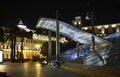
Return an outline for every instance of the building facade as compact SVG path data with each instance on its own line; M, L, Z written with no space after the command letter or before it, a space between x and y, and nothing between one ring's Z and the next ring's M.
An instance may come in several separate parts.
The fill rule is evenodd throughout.
M43 58L44 56L40 53L41 51L41 47L42 47L44 43L49 41L49 36L47 35L40 34L36 32L33 30L28 29L25 25L24 26L21 20L17 26L21 29L23 29L27 32L31 31L33 32L32 36L32 40L31 38L23 37L25 36L19 37L21 36L16 36L15 47L14 46L15 50L14 52L15 54L15 59L19 59L21 56L21 52L23 55L23 59L32 60L32 57L35 56L40 57L38 58ZM0 50L3 50L3 59L5 60L9 60L11 59L12 47L12 43L10 39L9 39L5 42L0 42ZM65 37L61 37L60 40L61 43L67 42L66 38ZM51 41L56 41L56 38L51 36ZM48 52L47 50L46 52Z
M19 57L19 55L22 51L23 53L23 58L26 59L32 59L33 56L36 55L40 57L42 57L42 54L40 54L42 45L45 41L43 41L36 39L32 39L24 38L23 43L23 49L21 49L22 45L21 39L23 38L17 37L16 36L16 40L15 53L15 59L18 59ZM0 49L4 51L3 54L4 52L4 58L5 60L9 60L11 57L11 41L9 40L5 42L3 43L4 42L0 42Z
M95 35L101 37L103 37L116 32L120 32L120 23L113 23L115 24L110 24L98 25L94 25ZM73 25L74 25L78 27L83 30L88 31L86 32L92 33L92 27L90 25L86 26L82 25L84 24L81 25L82 21L81 22L81 18L82 17L79 16L75 17L76 18L72 21Z

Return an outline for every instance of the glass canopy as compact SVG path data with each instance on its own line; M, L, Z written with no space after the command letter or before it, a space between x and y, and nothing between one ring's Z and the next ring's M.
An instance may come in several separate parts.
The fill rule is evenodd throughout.
M61 21L57 21L59 22L59 30L60 34L71 39L75 41L77 41L82 44L91 45L91 36L94 36L95 38L95 45L109 43L109 42L103 39L93 35L93 34L88 33L84 31L69 24L65 23ZM56 22L57 20L56 19L44 18L40 18L38 21L37 26L36 24L36 28L41 28L49 30L56 32Z

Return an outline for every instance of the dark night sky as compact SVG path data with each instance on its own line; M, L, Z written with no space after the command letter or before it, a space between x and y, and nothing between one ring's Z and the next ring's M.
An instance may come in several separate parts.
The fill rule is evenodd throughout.
M64 1L60 0L61 1L57 0L56 1L48 0L50 1L45 0L44 2L39 0L40 1L30 0L19 0L14 1L10 0L1 0L0 3L0 25L16 25L19 21L21 18L23 21L23 23L29 27L33 27L37 25L36 24L38 20L39 17L55 18L55 11L58 10L59 10L59 19L65 22L70 23L71 23L75 16L79 16L80 15L84 17L86 14L86 12L92 10L94 13L98 24L111 23L119 23L120 21L120 4L119 0L86 0L81 0L77 1L73 0L68 0Z

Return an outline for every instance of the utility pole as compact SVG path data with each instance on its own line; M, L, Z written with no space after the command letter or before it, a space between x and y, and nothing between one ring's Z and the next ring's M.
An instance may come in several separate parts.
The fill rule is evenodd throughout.
M91 44L93 51L98 57L102 62L104 65L106 63L102 56L96 51L95 44L95 39L94 34L95 36L94 23L93 12L91 12L90 18L91 16L91 21L92 33L93 35L91 37L91 41L92 39Z
M11 62L14 62L14 47L13 49L14 45L14 40L12 32L10 37L11 45Z
M94 35L95 35L94 25L93 12L89 13L92 15L90 15L91 21L92 33L93 34L91 38L92 39L91 43L93 51L95 50L95 39Z
M56 59L58 62L59 64L60 60L60 48L59 37L60 39L59 34L59 26L58 15L58 11L56 11Z
M77 58L79 58L79 43L80 42L76 41L76 46L77 54Z
M48 39L49 37L48 48L49 48L48 51L48 63L51 59L52 47L51 41L52 43L51 38L51 31L49 29L49 35Z
M14 57L14 61L15 61L16 51L16 30L13 36L13 51L14 53L13 52Z
M22 64L24 60L23 53L23 46L24 40L24 36L22 36L21 41L21 60Z

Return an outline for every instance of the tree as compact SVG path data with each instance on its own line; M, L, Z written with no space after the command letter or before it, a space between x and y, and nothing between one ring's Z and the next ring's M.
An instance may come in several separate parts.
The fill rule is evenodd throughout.
M48 42L44 42L41 48L41 52L39 52L45 56L49 55L48 54Z
M32 39L33 33L32 31L24 33L26 34L25 37L29 38L27 39Z
M16 47L15 49L16 43L16 36L17 34L16 33L18 29L18 27L12 27L14 28L10 28L9 31L11 44L11 61L14 62L15 62L15 57Z
M20 37L25 37L29 39L32 39L33 33L34 32L30 31L28 32L23 29L20 29L20 27L17 31L17 36Z
M0 42L6 42L8 39L7 29L3 28L5 27L0 27Z

